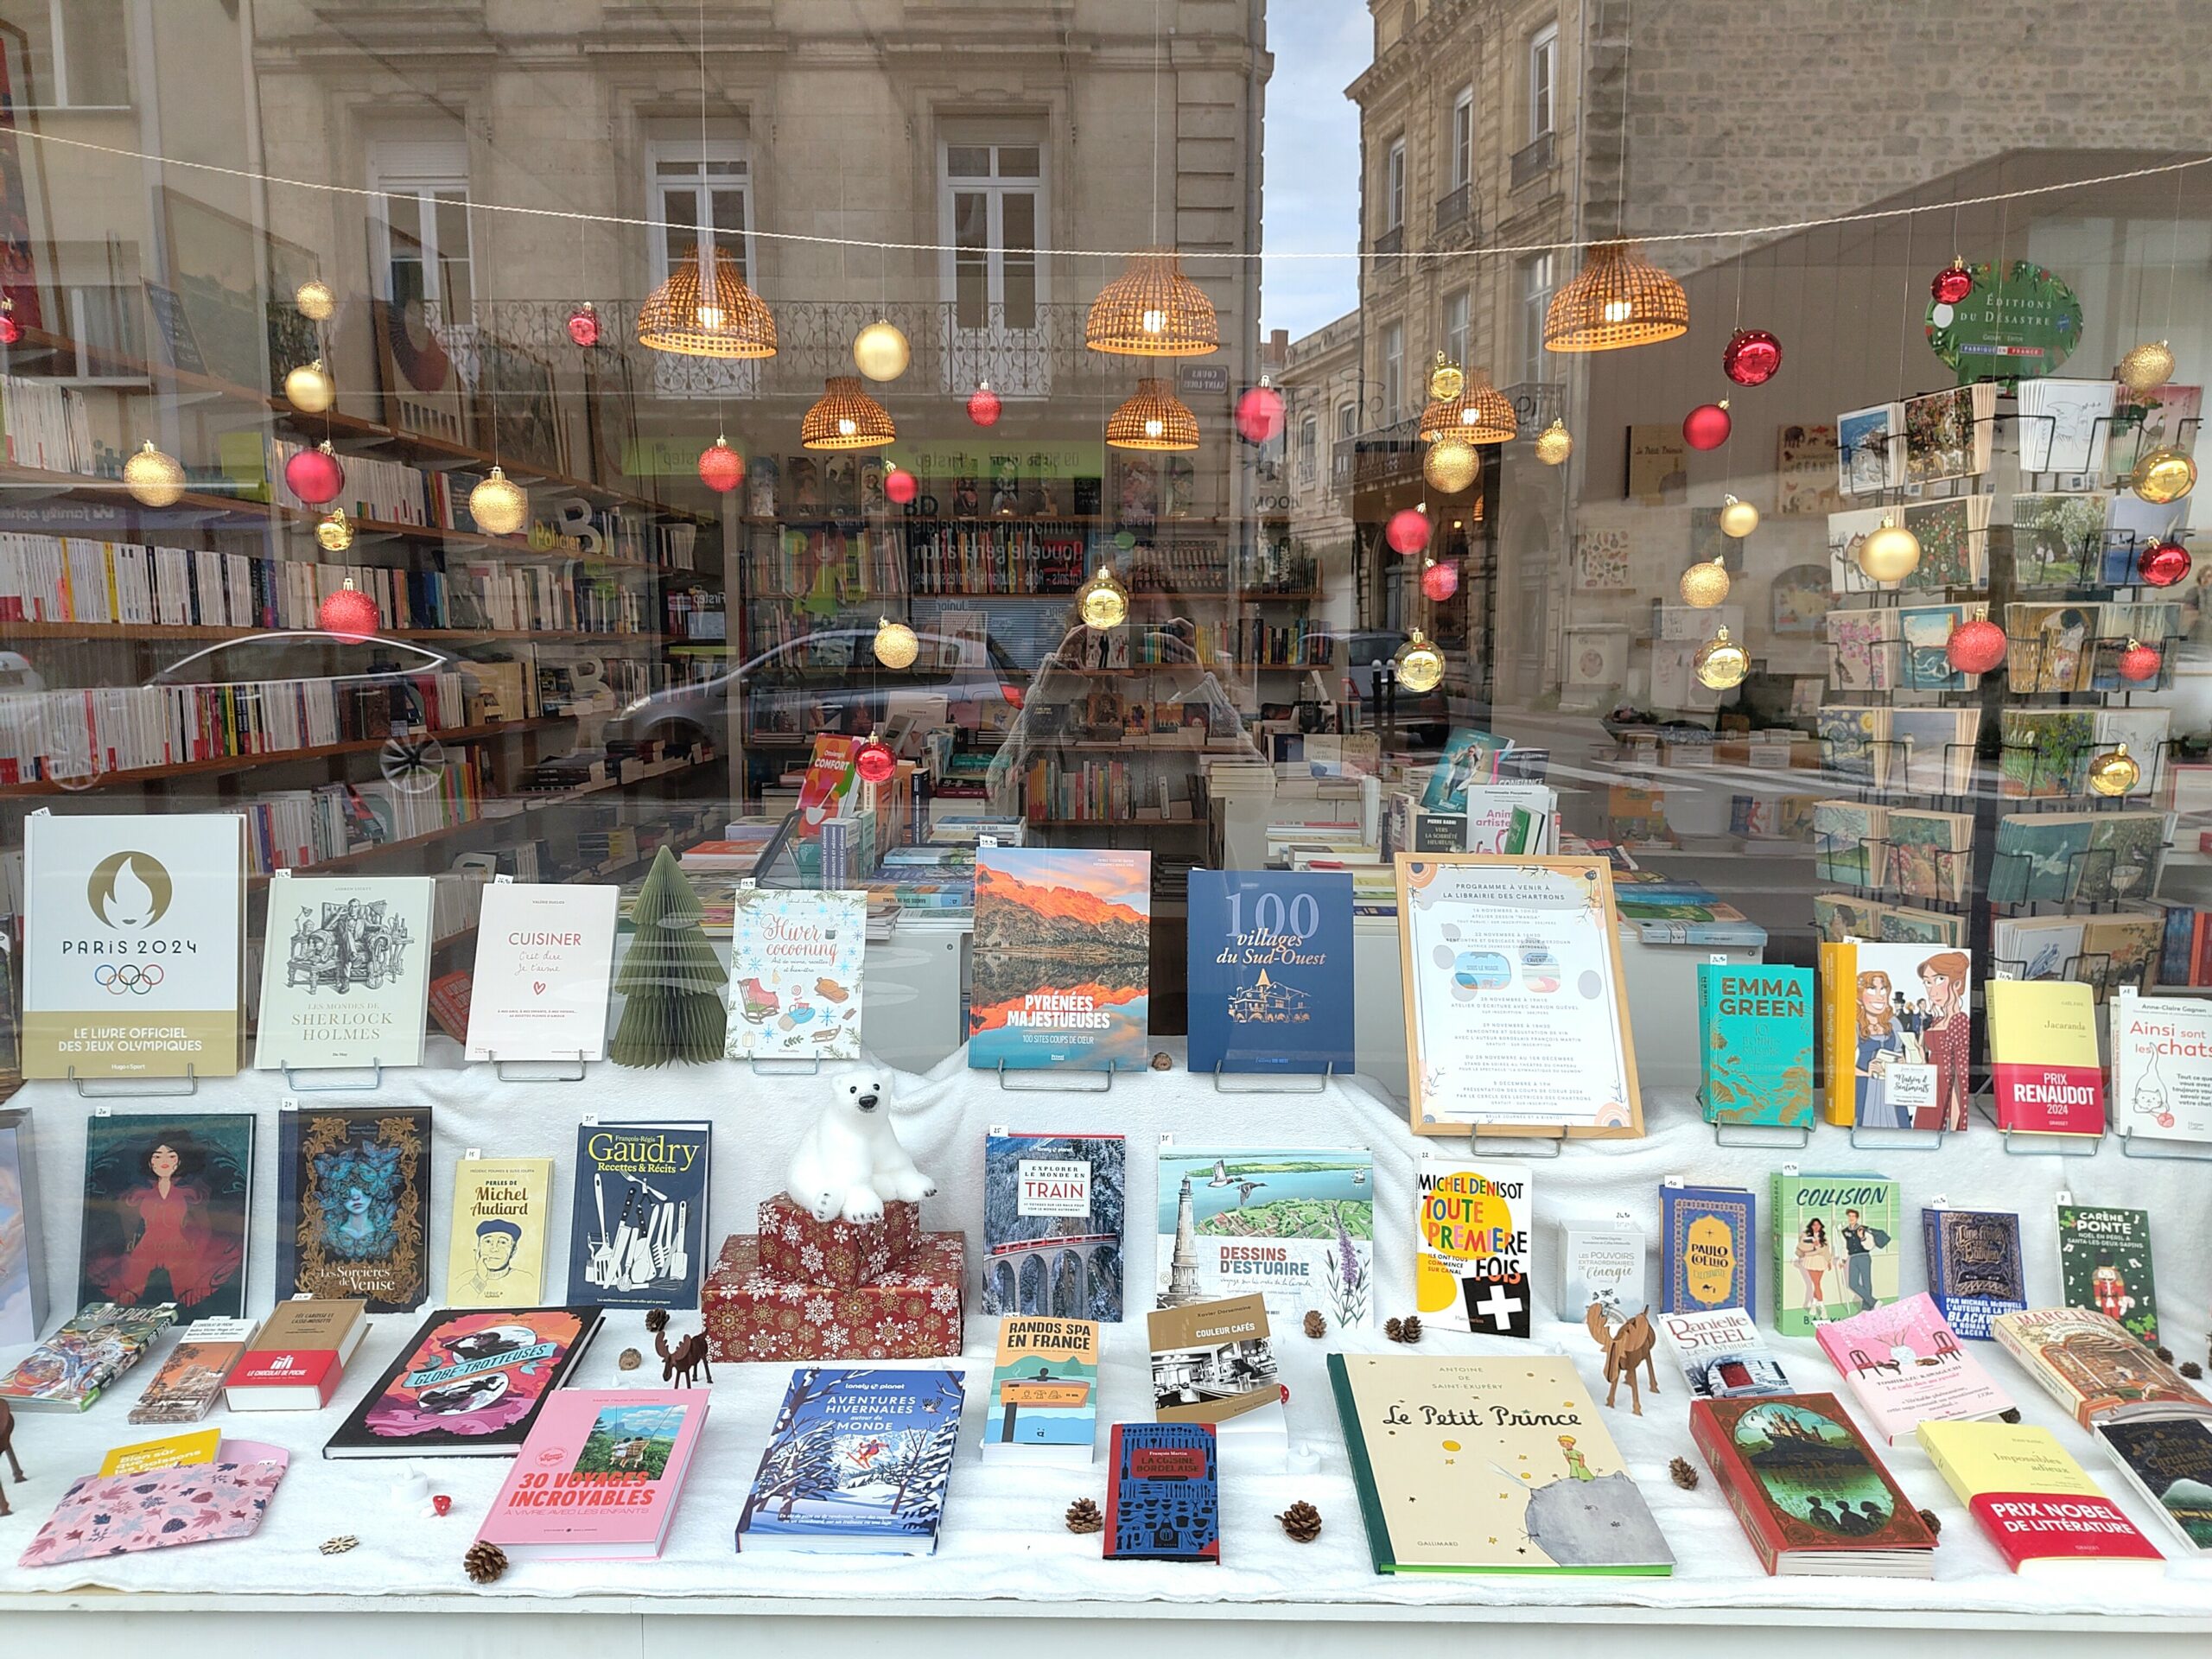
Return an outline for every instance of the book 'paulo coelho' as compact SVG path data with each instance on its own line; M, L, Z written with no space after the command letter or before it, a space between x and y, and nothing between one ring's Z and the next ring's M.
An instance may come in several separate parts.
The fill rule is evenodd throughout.
M1192 871L1189 880L1188 980L1190 1019L1189 1070L1193 1072L1349 1072L1353 1067L1352 880L1343 873Z
M1661 1188L1662 1290L1661 1306L1663 1313L1691 1313L1732 1307L1756 1311L1756 1255L1752 1245L1756 1225L1756 1195L1746 1188L1669 1185Z
M1056 1068L1129 1071L1147 1064L1151 880L1149 853L995 847L979 850L976 861L973 976L969 1026L969 1066L983 1070Z

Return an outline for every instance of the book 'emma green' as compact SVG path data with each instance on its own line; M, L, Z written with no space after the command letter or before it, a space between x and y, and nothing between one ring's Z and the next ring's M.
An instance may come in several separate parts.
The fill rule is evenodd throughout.
M1326 1361L1376 1572L1663 1576L1672 1572L1673 1556L1569 1359L1550 1356L1407 1357L1332 1353Z
M1813 1122L1814 982L1811 971L1800 967L1699 963L1697 974L1702 1112L1708 1122L1725 1124L1810 1128Z
M809 1366L793 1372L735 1529L737 1549L899 1554L933 1554L957 1443L964 1386L958 1374L949 1371Z
M1896 1180L1876 1174L1798 1174L1784 1170L1773 1176L1771 1201L1776 1244L1775 1329L1787 1336L1811 1336L1824 1321L1895 1302L1900 1294L1898 1189Z

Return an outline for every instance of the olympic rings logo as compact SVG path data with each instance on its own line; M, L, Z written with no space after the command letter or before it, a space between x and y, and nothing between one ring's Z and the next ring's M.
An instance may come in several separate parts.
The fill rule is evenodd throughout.
M103 964L94 969L95 984L118 995L128 992L141 995L147 994L162 982L165 976L163 969L158 964L126 963L120 966Z

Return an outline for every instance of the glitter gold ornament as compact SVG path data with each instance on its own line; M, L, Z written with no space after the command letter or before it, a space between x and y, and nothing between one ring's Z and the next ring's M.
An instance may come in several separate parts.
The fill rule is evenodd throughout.
M1718 558L1712 561L1692 563L1682 574L1678 583L1681 597L1686 604L1697 608L1710 608L1723 603L1730 592L1731 578L1722 561Z
M315 321L326 321L334 315L336 302L333 290L319 279L310 279L296 289L295 303L302 315Z
M333 553L344 552L351 547L354 539L353 528L342 508L335 508L318 521L314 532L317 543L323 550Z
M1699 648L1693 660L1698 680L1710 690L1726 690L1739 685L1748 674L1749 657L1742 646L1732 640L1726 626L1717 628L1714 638Z
M1730 495L1726 497L1718 517L1719 526L1725 534L1738 539L1746 537L1755 531L1760 521L1758 511L1753 505Z
M123 477L126 488L135 499L148 506L162 507L175 503L185 492L187 480L184 469L175 458L158 449L150 439L124 464Z
M907 368L911 357L910 345L902 332L887 320L880 319L863 328L855 339L852 350L855 363L863 375L874 382L887 382L897 379Z
M2109 798L2125 795L2137 785L2141 777L2140 767L2123 743L2094 758L2089 766L2088 778L2090 788L2098 794Z
M2155 449L2140 459L2131 474L2130 486L2141 499L2162 505L2188 496L2196 480L2196 468L2190 454L2169 445Z
M1128 594L1109 565L1102 564L1078 595L1078 611L1086 626L1100 632L1122 624L1128 613Z
M1480 461L1474 446L1465 439L1447 432L1434 439L1423 461L1423 475L1430 486L1443 494L1457 494L1471 486L1479 471Z
M1535 442L1535 453L1539 460L1548 466L1559 466L1571 456L1573 448L1573 437L1560 418L1555 417Z
M1442 682L1446 664L1442 652L1417 628L1413 628L1394 659L1397 679L1403 687L1418 694L1433 690Z
M895 670L902 670L912 666L918 655L918 640L913 630L906 624L880 617L879 628L874 641L874 652L880 664Z
M1428 396L1432 401L1445 402L1459 397L1465 387L1465 378L1460 367L1451 362L1443 352L1438 352L1428 381Z
M486 476L472 489L467 501L470 513L478 529L489 535L512 535L522 528L529 511L526 493L505 476L500 466L494 464Z
M1923 552L1916 537L1911 531L1886 516L1882 524L1866 537L1858 549L1857 562L1860 570L1871 580L1882 582L1900 582L1916 569Z
M2145 392L2169 381L2175 369L2175 359L2167 341L2162 340L2139 344L2124 355L2119 365L2119 378L2133 391Z
M284 381L284 391L288 401L296 411L307 414L322 413L334 406L335 393L334 382L321 359L290 370Z

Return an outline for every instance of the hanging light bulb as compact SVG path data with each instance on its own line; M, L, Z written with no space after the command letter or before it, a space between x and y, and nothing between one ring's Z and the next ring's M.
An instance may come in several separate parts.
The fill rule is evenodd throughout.
M1182 357L1210 354L1219 348L1218 319L1212 303L1196 283L1180 271L1179 257L1173 249L1160 248L1132 254L1127 270L1101 290L1087 312L1085 332L1087 348L1103 353L1153 357Z
M1739 685L1748 674L1749 658L1744 648L1731 639L1729 630L1724 625L1717 628L1714 638L1699 648L1694 658L1694 668L1700 683L1711 690L1724 690Z
M1078 611L1085 625L1096 632L1120 626L1128 619L1129 594L1115 575L1110 565L1102 564L1078 594Z
M2095 757L2088 766L2088 779L2090 788L2097 793L2107 798L2115 798L2129 793L2141 779L2140 766L2128 752L2126 743L2120 743L2113 749Z
M354 530L341 506L323 516L316 524L314 534L319 547L330 553L342 553L351 547L354 540Z
M1535 448L1538 459L1548 466L1560 466L1571 456L1573 448L1573 438L1560 418L1555 418L1535 440Z
M141 450L132 454L123 467L124 486L133 498L146 506L162 507L175 504L184 494L187 482L185 471L176 459L158 449L151 440L146 440Z
M493 535L512 535L520 530L527 518L528 502L525 492L506 477L500 467L495 463L486 476L472 489L467 501L470 513L479 531Z
M886 668L901 670L912 666L918 654L918 639L912 627L904 623L880 617L879 628L874 641L874 652L879 663Z
M315 321L327 321L334 312L336 301L333 290L321 280L312 278L299 285L295 293L295 304L302 315Z
M329 410L334 402L335 391L334 381L320 358L289 371L284 383L285 397L295 410L303 414L319 414Z
M1155 377L1140 378L1136 391L1113 411L1106 423L1104 440L1109 448L1151 452L1183 452L1197 449L1199 441L1197 422L1192 411L1169 391L1166 382Z
M1550 299L1542 336L1547 349L1561 352L1592 352L1647 345L1676 338L1688 331L1690 308L1681 284L1648 260L1633 242L1618 241L1597 245L1589 249L1582 269Z
M1423 475L1432 487L1446 495L1460 493L1471 486L1480 470L1480 458L1474 446L1463 437L1449 433L1439 435L1430 446L1423 462Z
M2141 457L2131 474L2130 486L2140 499L2163 505L2187 497L2196 481L2196 469L2191 455L2178 448L2164 446Z
M1418 694L1433 690L1443 680L1446 664L1442 652L1417 628L1409 629L1407 639L1393 658L1398 682L1407 689Z
M709 241L696 245L639 307L637 323L638 342L647 349L674 354L733 360L751 360L774 357L778 350L775 324L768 308Z
M1694 563L1682 573L1678 584L1681 597L1686 604L1697 608L1709 608L1718 606L1726 599L1731 587L1731 578L1721 559L1716 558L1709 562Z
M880 383L895 380L907 369L911 356L909 343L901 331L887 320L880 319L861 329L853 342L853 355L855 365L868 379Z
M1756 530L1760 521L1760 515L1753 505L1728 494L1725 499L1718 517L1719 526L1725 534L1738 540L1746 537Z
M1917 568L1923 553L1920 544L1913 533L1886 515L1882 524L1863 539L1857 551L1857 563L1863 575L1878 582L1900 582Z
M896 428L887 409L864 390L857 376L833 376L826 378L824 393L806 411L802 420L801 440L803 447L811 449L852 450L883 447L896 440Z

